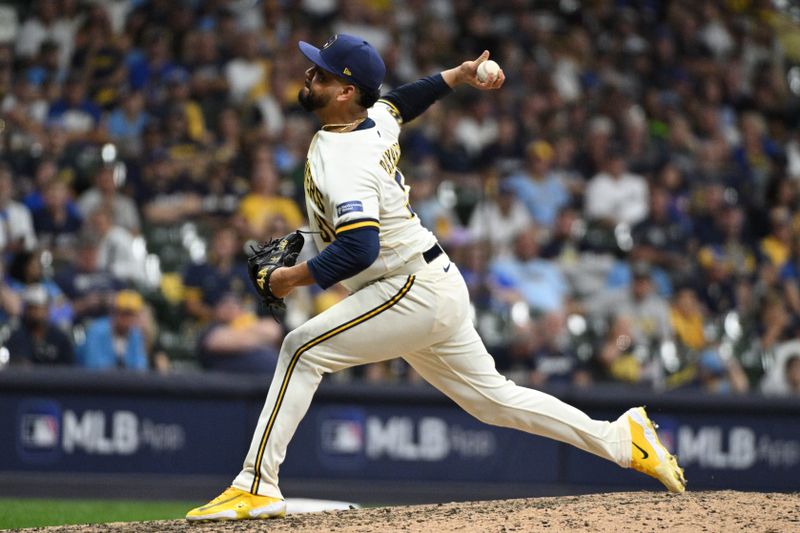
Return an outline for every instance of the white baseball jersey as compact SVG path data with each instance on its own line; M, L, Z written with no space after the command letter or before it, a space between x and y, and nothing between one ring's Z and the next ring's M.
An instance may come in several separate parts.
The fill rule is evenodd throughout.
M371 225L380 230L380 255L369 268L340 283L352 292L370 282L383 277L402 266L410 259L429 249L436 241L435 236L423 226L409 205L409 189L401 172L397 167L401 152L398 140L400 126L386 103L378 102L369 111L369 118L376 122L374 127L342 133L319 130L311 141L306 163L304 181L307 211L311 229L318 232L313 236L320 252L340 233Z
M305 175L305 188L309 218L319 247L323 250L338 234L361 227L379 227L380 251L378 259L368 268L342 283L353 293L289 333L283 341L275 373L241 472L233 481L233 486L253 494L282 498L278 483L278 472L294 432L306 412L323 375L358 365L403 357L419 374L474 416L486 422L556 439L628 467L631 460L631 433L627 420L599 421L545 393L517 386L500 374L471 322L468 290L459 271L444 253L425 261L421 254L435 244L435 237L423 227L408 205L408 189L397 167L400 151L398 143L399 126L387 105L379 102L368 113L376 126L346 133L318 132L311 143Z

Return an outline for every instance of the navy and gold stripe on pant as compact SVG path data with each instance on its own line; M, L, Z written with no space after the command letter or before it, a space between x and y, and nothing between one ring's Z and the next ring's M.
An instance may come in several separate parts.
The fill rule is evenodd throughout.
M318 336L304 344L295 351L288 366L284 377L274 406L262 436L256 457L254 478L249 492L257 495L261 477L261 466L268 440L284 398L293 372L302 354L317 345L370 319L389 309L402 299L411 288L416 276L410 275L401 289L389 300L359 316Z

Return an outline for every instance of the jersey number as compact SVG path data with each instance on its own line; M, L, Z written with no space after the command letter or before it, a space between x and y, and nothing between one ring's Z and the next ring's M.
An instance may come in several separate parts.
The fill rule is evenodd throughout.
M315 220L319 230L321 238L323 242L328 243L332 242L333 238L332 234L328 228L324 219L318 213L314 213Z

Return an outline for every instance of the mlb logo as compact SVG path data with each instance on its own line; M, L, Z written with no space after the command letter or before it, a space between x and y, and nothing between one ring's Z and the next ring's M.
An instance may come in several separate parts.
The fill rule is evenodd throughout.
M59 444L59 421L55 416L47 414L24 414L21 419L20 436L23 447L33 450L53 449Z
M349 454L349 455L361 453L364 447L364 428L362 422L354 420L326 420L321 424L322 448L325 453L342 454Z
M36 464L50 464L58 461L61 456L61 443L62 411L58 402L47 399L33 398L22 400L17 408L16 433L16 447L19 458L25 463Z

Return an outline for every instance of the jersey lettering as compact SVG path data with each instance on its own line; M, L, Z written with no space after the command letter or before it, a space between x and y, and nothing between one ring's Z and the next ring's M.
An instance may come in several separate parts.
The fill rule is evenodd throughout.
M325 213L325 207L322 194L317 188L312 178L310 164L308 160L306 160L304 171L304 186L307 197L311 199L311 200L321 213Z
M390 176L394 176L401 153L399 143L395 143L387 149L381 156L380 165L386 172Z

